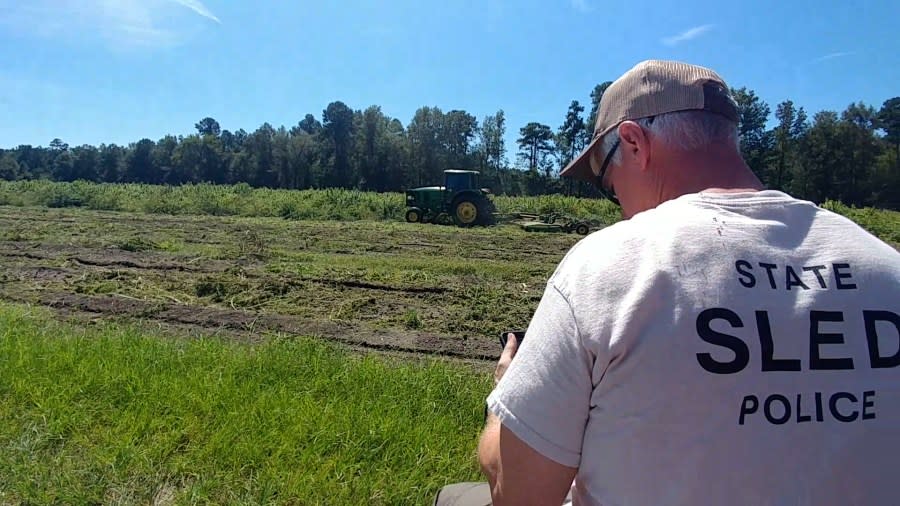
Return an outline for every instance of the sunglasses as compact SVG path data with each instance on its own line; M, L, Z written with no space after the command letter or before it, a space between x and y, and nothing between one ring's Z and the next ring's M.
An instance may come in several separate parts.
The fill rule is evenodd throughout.
M617 205L621 205L616 195L613 186L608 189L603 185L603 180L613 157L620 144L620 140L617 139L610 150L605 157L596 180L596 184L602 196ZM655 116L650 116L648 120L648 125L652 124L655 119Z
M596 184L602 196L613 202L616 206L621 204L615 194L614 187L607 190L603 184L603 180L608 168L610 162L621 142L617 139L602 163L599 173L596 180Z

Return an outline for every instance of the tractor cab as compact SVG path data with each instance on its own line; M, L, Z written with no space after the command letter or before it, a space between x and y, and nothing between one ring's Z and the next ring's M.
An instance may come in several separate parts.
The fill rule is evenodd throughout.
M478 188L477 184L479 172L477 171L471 171L454 169L444 170L445 178L445 189L448 193L452 193L456 191L474 189Z

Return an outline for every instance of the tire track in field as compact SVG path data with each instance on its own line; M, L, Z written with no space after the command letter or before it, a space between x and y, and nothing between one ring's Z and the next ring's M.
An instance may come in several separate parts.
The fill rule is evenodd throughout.
M0 257L65 262L75 262L83 265L103 267L121 267L146 270L166 271L171 270L190 272L222 272L234 266L234 262L196 258L180 258L153 252L131 252L124 250L111 248L100 252L96 249L66 245L16 242L0 243Z
M308 320L285 315L261 314L245 311L198 306L163 303L156 303L113 295L95 296L71 293L46 293L40 299L41 304L65 312L134 319L208 329L237 331L251 339L265 333L282 333L301 336L314 336L355 346L377 350L420 353L478 360L495 360L498 354L495 343L483 339L443 335L434 333L406 330L370 328L360 325L324 320Z

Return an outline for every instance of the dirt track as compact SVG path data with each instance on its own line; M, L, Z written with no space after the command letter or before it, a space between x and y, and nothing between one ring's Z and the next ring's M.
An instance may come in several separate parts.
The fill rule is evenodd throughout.
M243 339L260 339L270 334L311 335L366 348L442 355L474 359L495 359L498 353L495 336L498 329L522 327L535 306L548 273L576 239L571 236L524 236L516 230L464 230L424 225L312 223L208 217L201 218L139 215L71 210L0 208L0 299L49 306L67 315L92 318L112 318L224 333Z

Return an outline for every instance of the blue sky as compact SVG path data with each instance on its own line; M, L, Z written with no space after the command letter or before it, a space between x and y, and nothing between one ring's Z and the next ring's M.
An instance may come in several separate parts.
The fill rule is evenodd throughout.
M56 136L71 144L128 143L146 137L155 140L168 133L188 135L201 117L214 116L225 129L252 131L264 122L291 127L308 112L318 117L329 102L340 99L356 110L379 104L384 113L408 123L416 109L424 105L466 110L479 118L503 108L507 116L507 156L514 161L518 129L531 120L559 127L571 99L587 103L594 84L614 79L643 58L679 59L717 69L732 86L753 88L771 107L788 97L809 111L840 110L859 99L878 108L889 97L900 95L900 39L895 32L900 16L900 3L895 0L742 2L691 0L677 2L576 0L540 1L374 1L344 0L340 2L207 0L0 0L0 148L23 144L46 145Z

